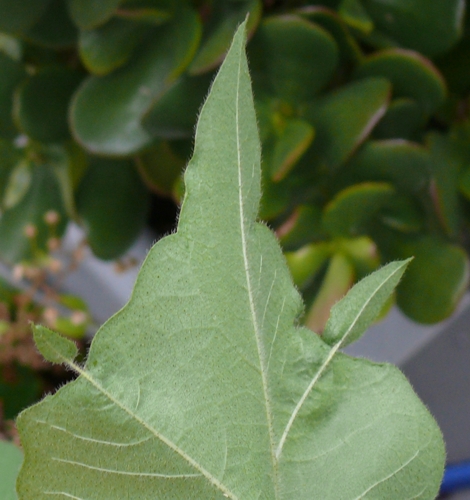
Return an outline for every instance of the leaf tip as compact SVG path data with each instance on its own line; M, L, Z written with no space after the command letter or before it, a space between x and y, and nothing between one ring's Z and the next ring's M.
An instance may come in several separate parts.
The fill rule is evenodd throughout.
M33 336L35 342L38 349L44 358L48 361L56 364L69 363L73 361L77 355L78 349L74 342L44 326L32 324Z

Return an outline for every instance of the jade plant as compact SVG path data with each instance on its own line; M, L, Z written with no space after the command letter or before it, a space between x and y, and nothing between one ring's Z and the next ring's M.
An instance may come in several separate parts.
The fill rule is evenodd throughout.
M48 252L49 229L43 215L52 210L60 216L55 232L60 237L71 219L83 227L90 249L101 259L115 259L125 253L146 223L152 198L157 231L166 232L171 228L154 200L179 204L182 196L181 174L191 153L196 116L236 26L248 15L248 45L263 152L263 195L260 215L278 234L295 280L307 304L306 325L322 331L331 307L356 281L389 260L417 256L397 290L396 303L410 318L427 324L442 320L453 312L468 284L468 201L470 197L468 94L470 90L468 14L466 0L388 0L261 1L257 0L106 0L97 3L90 0L0 0L0 155L3 164L0 173L0 258L11 265ZM23 229L31 225L37 229L32 242Z
M249 499L433 499L437 493L443 469L444 449L439 429L400 371L392 366L349 357L340 349L359 338L383 307L410 261L395 261L363 279L334 307L321 336L298 324L302 303L274 234L258 218L261 190L260 146L245 49L246 22L239 28L199 116L192 158L184 175L184 196L177 231L155 243L144 262L129 303L102 326L94 338L85 364L76 360L77 348L73 341L43 326L33 326L37 347L48 361L65 365L79 377L20 414L17 422L25 457L15 486L19 500L66 499ZM11 467L0 473L9 475L1 485L12 485L11 474L19 463L15 450L0 442L4 455L12 454Z

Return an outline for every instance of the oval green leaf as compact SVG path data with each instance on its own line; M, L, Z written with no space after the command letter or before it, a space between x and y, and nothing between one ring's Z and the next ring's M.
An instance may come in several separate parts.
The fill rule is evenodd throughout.
M390 184L373 182L369 182L353 185L337 193L333 199L328 203L324 209L322 220L324 228L334 237L346 237L357 236L367 231L367 224L377 213L382 207L388 204L392 198L394 193L394 189Z
M365 59L355 72L355 78L361 78L375 76L381 76L387 78L392 84L394 97L400 97L411 98L419 104L426 115L430 115L438 109L444 102L447 91L444 79L432 62L416 52L402 49L391 49L376 52Z
M58 50L72 47L76 42L78 34L78 30L71 20L64 0L51 0L46 10L37 23L33 25L31 29L25 35L27 40L40 45Z
M395 41L397 45L415 50L429 56L433 56L443 53L456 43L461 35L465 10L461 0L398 0L361 0L367 11L374 21L376 28Z
M255 84L264 86L264 90L290 102L300 102L310 99L329 83L338 64L338 48L334 39L324 28L300 17L288 15L268 18L262 22L249 46L249 55L253 70L253 77Z
M398 139L379 141L368 141L357 153L348 164L344 174L350 179L365 181L383 181L392 183L397 189L410 193L416 193L428 186L430 179L430 155L428 150L420 144Z
M81 30L79 38L79 51L81 59L86 68L92 73L96 75L104 75L112 71L126 63L147 34L151 31L151 26L131 21L121 19L113 18L105 24L96 28L89 30Z
M441 321L449 317L455 310L469 283L469 264L467 255L463 248L429 237L423 238L407 242L400 248L400 253L410 255L415 257L397 290L397 303L403 312L414 321L431 324Z
M0 71L1 75L0 82L0 136L5 138L12 139L19 133L13 121L13 94L16 87L26 76L26 72L23 64L10 58L10 57L0 52Z
M76 204L79 217L85 228L90 247L96 256L104 260L114 259L122 255L134 242L142 230L145 224L149 203L148 193L132 162L125 160L111 160L92 158L89 167L80 184L76 196Z
M195 12L190 8L181 6L173 21L155 29L155 34L129 64L120 70L102 77L92 76L87 79L74 96L71 111L72 129L77 140L90 152L108 155L129 155L137 152L152 143L152 137L142 125L141 120L155 99L167 89L170 84L178 78L194 55L200 36L200 23Z
M16 1L6 0L0 0L0 10L1 14L0 19L0 32L19 34L25 32L35 24L41 17L46 10L51 0L20 0Z
M377 139L390 139L399 138L409 140L415 139L420 128L424 126L426 119L423 109L415 100L406 98L397 98L391 102L386 112L373 131L373 137Z
M82 74L63 67L53 66L43 68L25 80L17 90L14 102L14 116L19 128L32 139L42 142L60 142L70 138L70 133L67 118L70 98L82 79Z
M94 0L67 0L70 14L71 17L77 26L82 29L92 29L104 23L111 18L119 4L120 4L122 0L102 0L98 1Z
M386 111L390 95L390 83L382 78L369 78L345 85L340 89L316 100L306 107L305 116L314 126L316 133L315 141L311 149L312 161L324 165L331 170L336 169L350 158L356 150L366 139Z

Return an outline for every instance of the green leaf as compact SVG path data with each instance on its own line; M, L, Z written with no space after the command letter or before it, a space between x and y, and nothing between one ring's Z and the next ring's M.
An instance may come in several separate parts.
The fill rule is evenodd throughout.
M374 27L374 23L362 4L360 0L342 0L339 6L338 11L339 15L343 18L348 25L365 34L370 33Z
M340 89L316 100L306 107L306 117L314 126L316 133L315 142L311 149L312 161L324 164L330 169L335 169L349 159L356 150L366 139L375 125L385 113L390 95L390 85L388 81L382 78L368 78L344 86Z
M461 0L434 0L430 2L426 0L375 0L361 0L367 11L380 31L395 41L398 46L410 48L429 56L433 56L443 53L456 43L461 35L465 10Z
M3 208L8 210L21 201L27 192L31 184L32 177L31 166L28 161L25 160L18 163L12 170L7 184L5 190L3 201Z
M151 143L153 138L141 124L141 120L155 99L167 89L180 75L191 60L199 42L201 28L197 15L191 8L181 5L172 21L160 27L156 27L154 35L129 64L117 71L102 77L92 76L85 80L73 98L70 118L75 137L89 152L109 155L128 155L138 152Z
M101 0L98 2L94 0L67 0L70 14L74 22L82 29L91 29L96 27L110 19L118 6L122 0Z
M413 140L417 134L415 133L426 123L426 118L422 108L415 100L407 98L399 98L392 100L386 112L373 131L373 137L377 139L389 139L400 138L408 140Z
M171 499L292 500L354 498L433 498L439 489L445 455L442 439L433 419L398 369L339 354L308 329L295 326L302 306L273 233L256 219L260 197L260 148L245 51L245 27L241 25L201 112L192 159L185 173L186 192L176 233L159 240L150 252L139 275L130 302L100 329L93 341L85 366L66 362L81 376L20 416L17 421L26 457L16 485L21 500L41 500L54 496L121 500L166 498Z
M437 110L444 102L447 93L446 84L442 76L430 60L415 52L401 49L390 49L375 52L364 60L354 73L357 78L380 76L387 78L392 84L394 97L404 97L414 99L421 107L424 113L428 116Z
M0 19L0 32L18 34L26 31L34 25L41 17L47 8L51 0L20 0L16 1L6 0L0 0L0 10L1 14Z
M288 119L283 128L274 141L274 146L269 159L269 164L272 180L278 182L286 177L300 158L310 146L314 138L315 132L313 127L307 121L296 119Z
M267 18L260 25L249 47L250 60L253 66L253 79L265 92L269 92L289 102L301 102L311 98L327 85L333 75L338 63L338 48L332 36L320 26L300 17L290 15Z
M20 163L22 159L22 154L11 142L0 138L0 161L2 168L0 168L0 208L3 209L4 199L5 193L9 186L11 173L17 168L18 163Z
M0 440L0 497L3 500L17 500L17 495L15 489L16 476L23 460L23 455L19 448L13 444L2 440Z
M51 363L62 364L68 364L72 363L78 353L78 348L74 342L55 332L41 325L33 325L32 328L35 342L38 349L44 358Z
M416 256L397 291L397 303L404 313L416 322L431 324L447 319L454 311L468 287L470 275L470 269L468 259L464 249L459 246L444 242L431 237L418 238L404 243L400 253Z
M177 182L181 177L185 166L185 161L178 157L171 149L167 142L155 142L152 147L139 154L136 160L136 164L143 180L149 189L162 195L172 197L174 193L175 186Z
M0 80L0 136L7 138L14 138L18 133L16 126L14 125L12 116L13 110L13 94L14 90L21 81L27 75L23 64L10 58L10 57L0 52L0 72L2 76Z
M78 188L76 196L76 204L79 217L85 228L89 244L95 255L102 259L114 259L122 255L134 242L144 227L149 205L149 198L148 193L134 166L133 162L126 160L111 160L96 158L91 158L89 167Z
M323 225L328 232L333 236L340 237L345 237L356 236L366 231L367 224L382 207L390 202L394 193L394 189L390 184L369 182L367 183L356 184L339 192L326 206L323 213Z
M430 155L431 159L430 166L432 177L430 188L431 198L438 218L448 236L457 239L461 229L461 211L458 187L460 169L462 165L462 160L455 149L455 145L444 135L435 132L429 133L426 137L426 144L430 151Z
M209 20L205 24L205 31L201 45L189 68L189 73L195 75L207 72L213 70L221 63L226 52L226 49L230 42L233 32L242 21L247 18L247 30L249 35L255 31L262 14L262 3L258 0L240 0L236 1L228 0L219 0L211 3Z
M431 158L428 150L420 144L399 139L378 141L368 141L351 160L345 169L345 180L365 181L390 182L398 189L408 193L415 194L428 186L430 179L430 166Z
M78 32L76 27L71 20L64 0L51 0L46 10L37 23L33 25L31 29L27 32L26 37L29 41L39 44L43 46L59 50L72 47L76 43Z
M349 62L357 63L363 58L361 49L343 20L339 17L337 13L322 6L307 6L296 11L297 14L310 20L322 27L334 38L338 46L341 60L346 63Z
M330 317L322 334L322 339L328 344L338 348L342 348L359 339L377 317L402 277L410 260L390 263L357 283L346 296L333 306Z
M139 23L121 19L113 18L105 24L94 29L88 30L81 30L79 38L79 51L82 62L90 72L96 75L104 75L114 70L127 62L144 38L151 30L151 26Z
M81 74L60 66L52 66L43 68L25 80L18 89L15 95L14 108L14 117L20 129L31 138L41 142L58 142L66 140L70 135L67 117L70 99L82 78Z

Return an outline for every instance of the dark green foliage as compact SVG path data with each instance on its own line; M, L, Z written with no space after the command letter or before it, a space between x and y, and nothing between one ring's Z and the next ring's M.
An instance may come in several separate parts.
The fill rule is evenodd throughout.
M468 116L470 34L467 4L459 0L337 0L323 1L199 0L90 0L0 1L0 159L0 192L3 214L0 220L0 258L14 262L32 255L31 242L24 234L24 226L36 225L35 251L46 251L48 229L43 222L44 211L55 210L62 217L57 236L71 217L86 228L92 250L101 258L114 259L127 250L147 220L148 192L180 200L180 175L189 154L198 111L237 25L248 15L248 53L263 149L263 195L260 214L277 231L307 304L306 320L321 330L330 302L339 298L352 283L387 260L417 256L397 291L398 304L410 318L423 322L437 322L452 313L468 283L468 205L470 197L470 120Z

